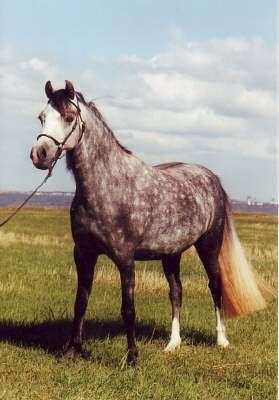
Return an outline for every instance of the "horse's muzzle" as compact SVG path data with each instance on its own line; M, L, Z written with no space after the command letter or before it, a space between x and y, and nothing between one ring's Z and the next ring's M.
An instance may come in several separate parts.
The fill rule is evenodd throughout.
M41 143L38 143L34 146L33 147L30 154L30 157L32 161L34 166L39 169L45 170L49 168L54 160L57 149L56 146L51 145L45 142Z

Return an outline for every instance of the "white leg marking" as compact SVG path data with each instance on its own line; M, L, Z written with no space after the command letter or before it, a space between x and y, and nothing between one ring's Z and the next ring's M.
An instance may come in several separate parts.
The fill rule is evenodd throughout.
M165 348L164 351L171 351L175 349L180 347L181 342L180 331L180 325L179 321L177 317L174 317L172 321L172 327L171 336L170 340L168 344Z
M220 309L217 306L216 308L216 322L217 340L217 345L218 345L224 348L229 346L229 342L226 337L225 332L225 327L222 318Z

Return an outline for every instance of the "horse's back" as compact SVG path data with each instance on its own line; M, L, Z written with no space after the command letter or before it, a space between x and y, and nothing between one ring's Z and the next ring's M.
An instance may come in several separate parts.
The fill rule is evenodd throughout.
M215 179L219 180L219 179L212 171L207 168L203 166L198 164L194 164L179 162L167 162L169 163L165 163L153 166L156 169L172 175L179 174L183 174L190 178L205 177L209 176L214 178Z
M171 168L182 166L186 165L186 163L178 162L167 162L169 163L158 164L160 165L156 165L153 167L161 170L165 170Z
M219 177L210 170L202 165L179 162L171 162L157 165L156 164L153 168L158 171L159 174L163 174L164 176L168 176L172 179L184 184L184 190L194 191L197 195L199 194L204 197L214 197L217 202L223 197L224 190L223 189Z

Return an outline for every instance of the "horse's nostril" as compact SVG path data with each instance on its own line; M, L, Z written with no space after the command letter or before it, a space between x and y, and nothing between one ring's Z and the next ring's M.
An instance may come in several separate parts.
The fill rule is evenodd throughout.
M44 161L47 157L47 153L45 149L46 148L42 148L38 153L38 155L40 159L40 160Z

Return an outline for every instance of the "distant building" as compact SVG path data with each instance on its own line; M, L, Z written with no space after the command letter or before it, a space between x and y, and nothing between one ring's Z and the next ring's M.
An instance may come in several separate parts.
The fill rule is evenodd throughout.
M248 196L247 199L247 205L250 206L253 204L252 201L252 200L251 196Z

